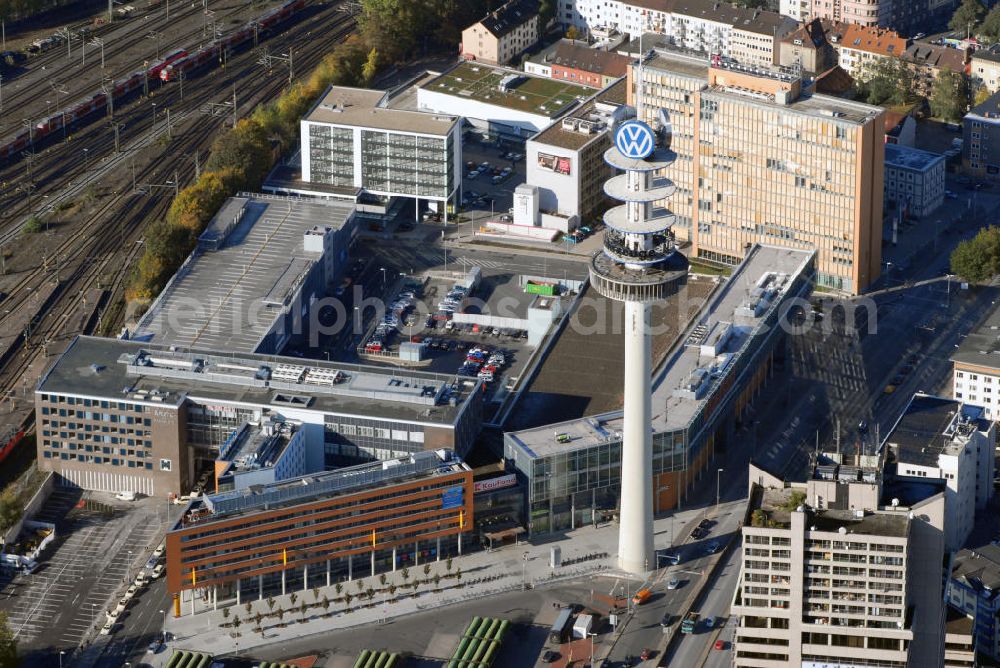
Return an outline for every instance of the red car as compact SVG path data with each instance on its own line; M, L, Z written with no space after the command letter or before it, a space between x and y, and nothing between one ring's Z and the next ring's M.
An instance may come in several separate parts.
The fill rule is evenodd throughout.
M714 649L717 650L724 650L726 647L726 643L723 639L719 639L715 641L714 645Z
M650 659L653 653L649 648L644 648L640 655L640 660L644 661Z

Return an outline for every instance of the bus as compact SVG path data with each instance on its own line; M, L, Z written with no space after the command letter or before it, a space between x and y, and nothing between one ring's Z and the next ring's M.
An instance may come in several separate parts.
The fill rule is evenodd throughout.
M564 642L571 626L570 624L573 610L569 607L565 607L560 610L559 614L550 631L550 642L555 643L560 643Z

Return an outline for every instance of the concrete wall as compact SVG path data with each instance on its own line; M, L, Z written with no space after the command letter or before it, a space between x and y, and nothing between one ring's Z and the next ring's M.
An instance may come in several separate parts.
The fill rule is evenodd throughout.
M45 477L40 487L25 506L21 519L17 522L4 534L3 539L5 544L9 544L15 542L25 520L31 520L34 516L41 508L50 496L55 486L55 473L49 472Z

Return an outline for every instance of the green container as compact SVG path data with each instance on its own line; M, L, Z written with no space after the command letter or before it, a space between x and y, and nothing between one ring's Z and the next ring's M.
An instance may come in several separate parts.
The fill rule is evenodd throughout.
M355 663L353 668L362 668L366 665L371 654L371 651L366 649L362 651Z
M535 294L547 296L552 296L555 294L556 286L550 283L537 283L529 281L525 286L525 292L529 294Z

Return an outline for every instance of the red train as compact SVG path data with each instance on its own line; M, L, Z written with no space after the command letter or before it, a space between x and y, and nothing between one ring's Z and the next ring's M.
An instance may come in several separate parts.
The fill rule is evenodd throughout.
M185 74L213 61L217 61L222 53L241 47L250 40L254 33L255 25L259 35L284 21L305 6L305 0L291 0L280 7L274 8L254 21L227 35L220 40L196 52L174 60L159 71L159 76L162 81L174 81L178 79L181 73Z
M114 81L112 87L112 97L116 102L142 87L150 80L172 81L176 79L180 72L187 72L212 62L218 62L219 54L241 46L251 39L256 28L258 35L265 33L305 7L305 0L291 0L273 9L216 42L192 54L183 49L172 51L143 70L138 70L121 79ZM0 145L0 160L16 158L32 144L81 120L107 107L107 94L102 91L80 101L40 121L30 129L26 128L14 136L6 138Z

